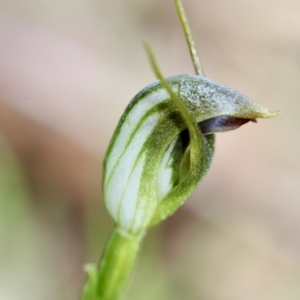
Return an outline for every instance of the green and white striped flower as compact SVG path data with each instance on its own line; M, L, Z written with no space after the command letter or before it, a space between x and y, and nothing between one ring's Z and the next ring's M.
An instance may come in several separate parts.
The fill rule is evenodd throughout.
M118 226L126 231L134 234L143 231L174 213L185 201L194 190L209 168L213 152L214 142L214 132L232 130L249 121L258 118L268 118L277 115L278 111L272 111L254 102L240 93L200 75L177 75L164 80L163 78L145 88L135 96L126 109L115 131L106 154L104 169L103 187L106 208Z

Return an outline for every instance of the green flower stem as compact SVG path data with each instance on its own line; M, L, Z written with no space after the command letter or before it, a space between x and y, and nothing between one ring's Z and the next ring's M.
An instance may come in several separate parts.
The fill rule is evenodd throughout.
M184 33L188 46L192 60L196 74L204 76L204 72L201 63L200 58L199 58L195 44L189 25L182 3L180 0L174 0L176 7L181 23Z
M99 269L97 273L96 294L96 298L92 299L83 299L86 300L115 300L120 298L126 288L127 283L135 263L140 247L141 241L144 235L144 232L135 235L125 232L121 228L116 227L109 240L105 249Z
M137 234L132 234L124 231L124 230L117 226L112 233L104 251L99 267L93 264L89 264L84 267L88 275L81 298L81 300L116 300L120 298L126 290L126 287L133 269L145 232L141 232Z

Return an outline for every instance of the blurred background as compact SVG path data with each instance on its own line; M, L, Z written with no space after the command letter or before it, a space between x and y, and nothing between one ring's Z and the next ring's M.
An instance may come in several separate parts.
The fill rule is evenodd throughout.
M173 2L169 0L77 0L71 1L59 0L0 0L0 300L77 299L85 277L82 266L88 262L97 262L114 225L104 209L101 189L102 161L111 135L124 109L134 95L155 79L142 46L142 40L147 39L152 43L164 74L194 73L192 65ZM217 135L216 150L212 166L207 176L191 199L171 218L149 232L145 240L136 271L126 299L259 300L289 300L300 299L300 144L299 136L300 114L300 2L293 0L223 0L183 0L206 74L210 78L230 86L269 108L282 110L282 114L276 118L248 124L236 131Z

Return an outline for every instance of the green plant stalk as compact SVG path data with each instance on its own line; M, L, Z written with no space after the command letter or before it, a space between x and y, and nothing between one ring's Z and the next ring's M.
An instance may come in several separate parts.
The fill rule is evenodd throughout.
M202 66L195 44L190 28L182 3L180 0L174 0L176 7L181 23L184 33L188 46L192 60L196 74L204 76L204 72Z
M141 241L145 233L141 233L133 235L123 231L117 227L116 227L106 247L99 270L97 284L97 299L106 300L110 300L119 299L124 291L133 268L140 248Z
M94 274L90 274L84 291L81 300L115 300L120 298L126 289L127 284L135 264L136 260L144 234L144 231L137 234L131 234L117 227L116 226L107 244L98 269Z

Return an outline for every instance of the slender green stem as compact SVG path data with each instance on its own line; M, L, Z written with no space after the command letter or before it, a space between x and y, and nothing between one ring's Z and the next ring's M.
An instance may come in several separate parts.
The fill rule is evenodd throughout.
M145 232L133 235L128 233L117 227L116 227L111 236L106 246L97 274L89 277L86 283L86 287L83 293L82 300L115 300L120 299L125 290L136 260L140 247L141 241Z
M198 55L194 40L192 35L186 15L184 9L182 5L181 0L174 0L177 10L183 29L186 39L190 53L192 59L196 74L204 76L204 72L201 63L200 59Z

